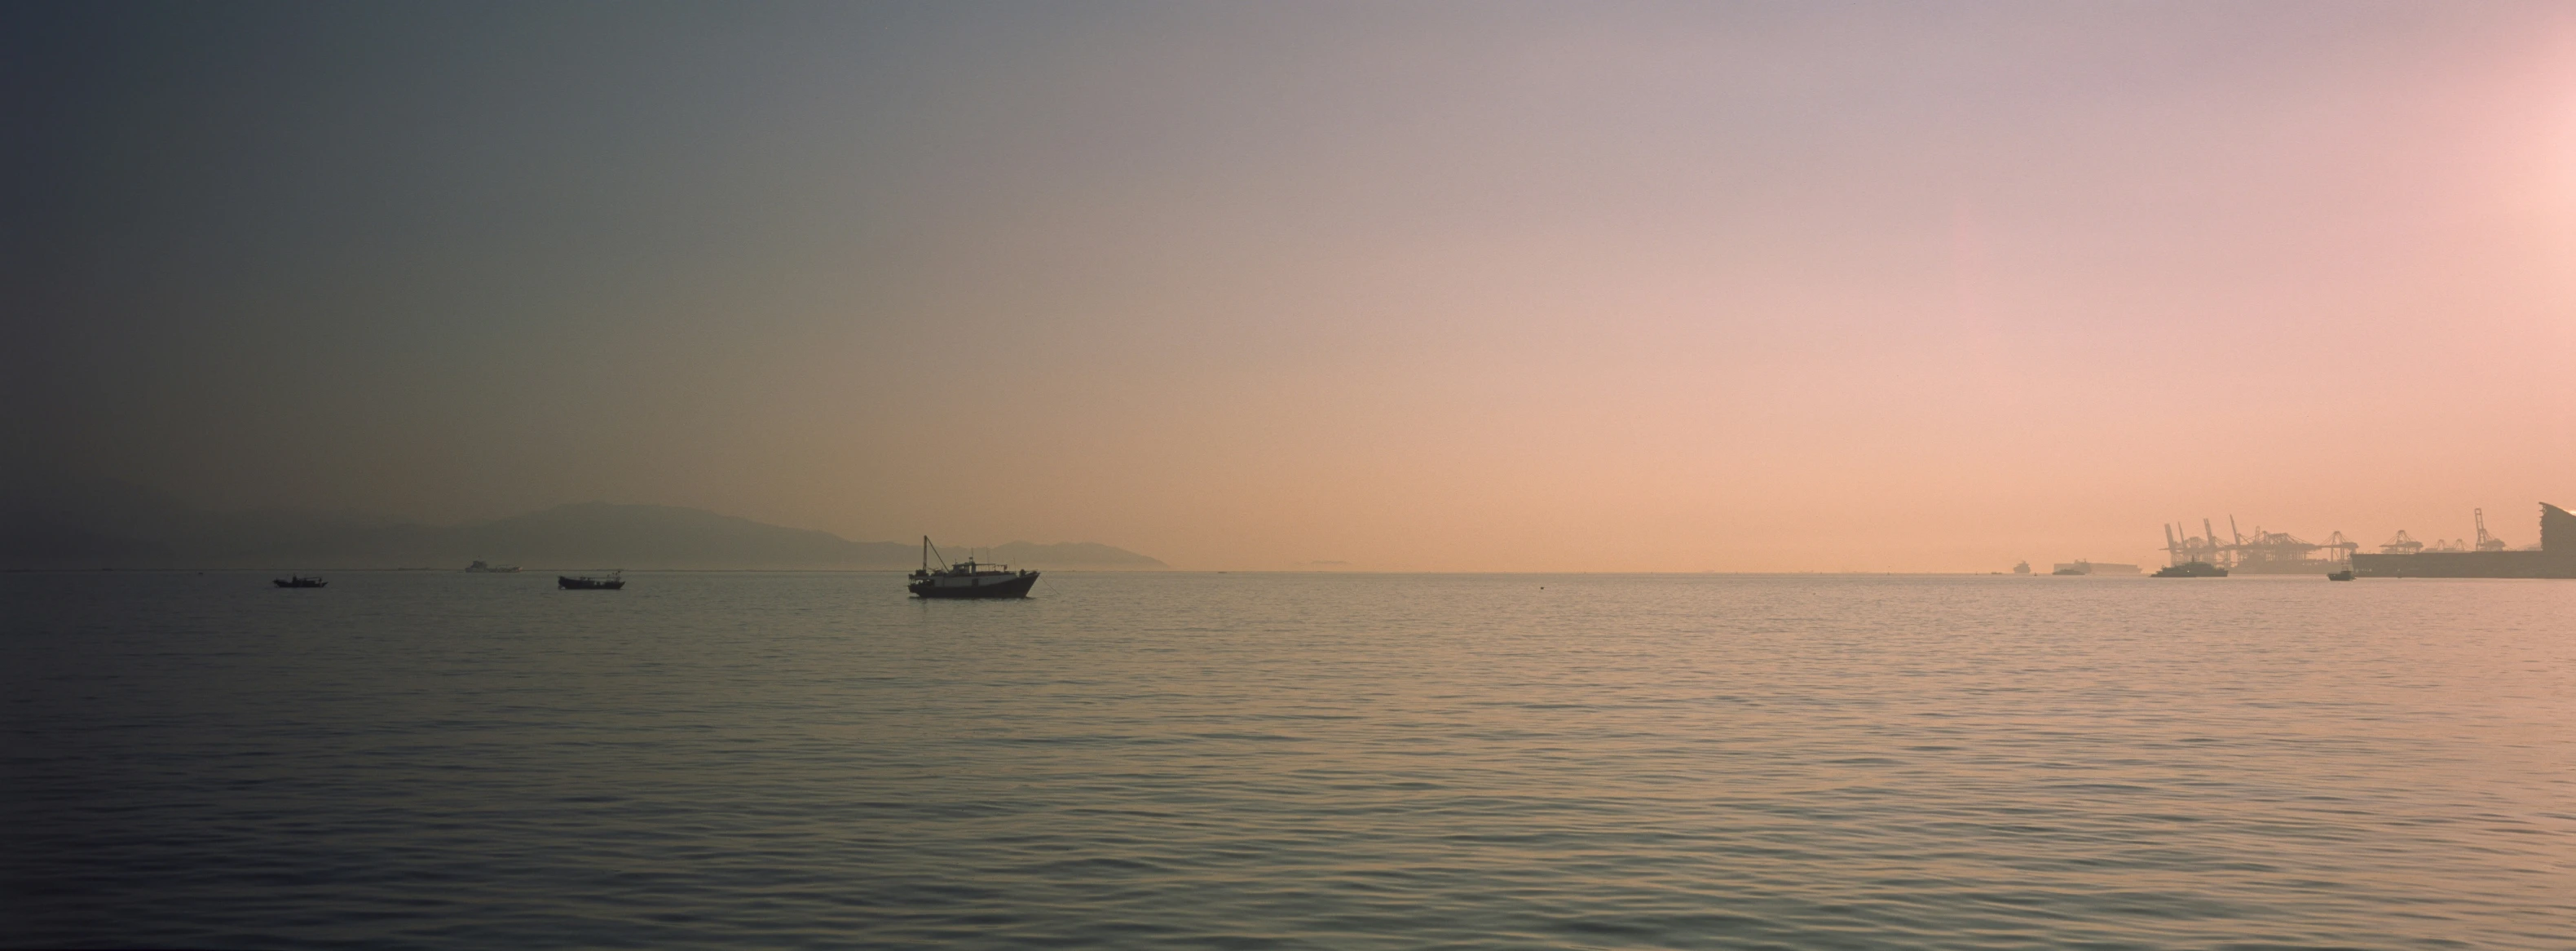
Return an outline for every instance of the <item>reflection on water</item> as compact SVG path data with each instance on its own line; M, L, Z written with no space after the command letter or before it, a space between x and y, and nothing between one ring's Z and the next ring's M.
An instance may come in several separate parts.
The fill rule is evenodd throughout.
M324 591L274 590L261 575L0 575L0 695L7 738L2 943L226 946L1151 945L1202 947L2568 947L2576 908L2576 584L2544 582L1653 576L1133 575L1054 573L1027 602L911 601L893 574L640 574L619 594L553 591L549 575L338 574Z

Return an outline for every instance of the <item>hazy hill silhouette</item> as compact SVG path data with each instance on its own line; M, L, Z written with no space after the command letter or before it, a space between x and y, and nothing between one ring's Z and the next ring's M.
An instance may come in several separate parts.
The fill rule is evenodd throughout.
M269 510L217 513L198 510L154 490L106 479L12 478L0 500L0 568L296 567L317 568L461 567L475 558L536 568L893 569L917 567L920 549L913 543L848 541L826 532L783 527L695 509L653 505L578 503L468 526L427 526L346 513ZM1149 557L1092 542L1040 545L1017 542L989 549L989 559L1040 568L1154 569L1168 567Z
M348 512L266 509L214 513L192 507L163 492L107 478L79 478L21 469L0 475L0 567L214 567L233 563L242 555L269 550L311 550L333 536L397 526L394 520Z
M1015 541L990 548L992 560L1016 566L1043 567L1053 566L1091 568L1166 569L1167 565L1157 559L1098 543L1082 542L1039 544L1022 541Z
M917 561L915 547L896 543L851 542L822 531L787 528L695 509L668 506L579 503L452 530L446 540L451 561L481 557L511 560L530 564L647 567L776 568L834 566L893 568Z

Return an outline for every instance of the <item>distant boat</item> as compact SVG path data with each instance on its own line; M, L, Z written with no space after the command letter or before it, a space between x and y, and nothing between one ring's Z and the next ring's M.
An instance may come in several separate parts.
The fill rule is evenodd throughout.
M2166 567L2155 572L2153 576L2161 578L2184 577L2228 577L2228 570L2203 561L2192 561Z
M624 584L621 570L612 572L605 577L593 576L559 576L558 581L560 590L621 590Z
M951 565L940 559L942 567L934 572L930 563L939 556L929 537L923 536L923 567L911 574L908 589L914 595L925 598L992 598L1025 597L1039 577L1039 572L1027 570L1013 571L1005 565L982 564L971 558Z
M273 583L280 588L321 588L327 585L326 581L317 576L310 577L302 576L291 576L285 579L273 579Z
M2096 563L2085 560L2080 560L2070 563L2056 563L2051 575L2064 576L2114 575L2134 575L2139 573L2140 568L2137 564L2123 563Z
M2354 580L2355 574L2352 570L2348 569L2329 573L2326 576L2329 581L2349 581Z
M517 566L507 565L491 565L481 560L476 560L463 570L468 573L515 573L520 570Z

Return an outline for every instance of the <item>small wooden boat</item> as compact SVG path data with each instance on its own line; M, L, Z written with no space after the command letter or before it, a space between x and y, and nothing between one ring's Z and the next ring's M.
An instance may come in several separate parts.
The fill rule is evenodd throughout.
M621 570L610 573L606 576L558 576L559 588L566 590L621 590L624 584Z
M291 576L285 579L273 579L273 583L280 588L321 588L327 585L326 581L317 576L310 577L302 576Z
M982 564L972 558L950 565L941 558L942 567L935 571L929 566L938 553L926 535L923 539L923 567L909 576L908 590L916 596L927 598L1000 598L1025 597L1039 577L1039 572L1027 570L1013 571L1005 565Z

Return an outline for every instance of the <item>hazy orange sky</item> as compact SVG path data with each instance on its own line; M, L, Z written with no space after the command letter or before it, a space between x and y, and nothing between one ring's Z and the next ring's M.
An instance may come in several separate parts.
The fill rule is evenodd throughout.
M2209 517L2306 535L2462 537L2474 506L2509 543L2535 542L2535 501L2576 505L2576 5L2338 0L2314 3L334 5L14 6L5 14L9 101L7 447L23 458L161 487L208 506L340 506L444 523L593 499L693 506L865 540L1099 540L1187 567L1490 570L2004 570L2017 559L2155 561L2164 521Z

